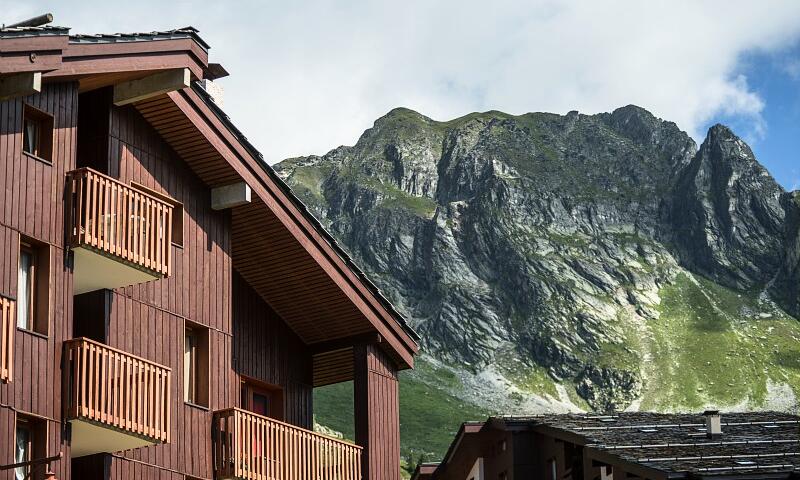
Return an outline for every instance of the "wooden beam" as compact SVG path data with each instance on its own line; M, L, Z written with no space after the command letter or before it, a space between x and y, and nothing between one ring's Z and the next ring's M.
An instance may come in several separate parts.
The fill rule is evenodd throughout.
M234 184L213 188L211 192L211 208L214 210L223 210L247 204L251 202L252 192L250 187L244 182L239 182Z
M26 72L24 73L13 74L4 77L0 77L0 100L5 100L16 97L29 95L41 92L42 76L42 72Z
M315 355L360 345L371 345L381 343L382 339L381 335L375 332L365 333L312 344L308 346L313 356Z
M159 95L189 87L191 76L189 68L182 68L165 71L153 74L138 80L134 80L115 85L114 90L114 105L121 106L129 104Z

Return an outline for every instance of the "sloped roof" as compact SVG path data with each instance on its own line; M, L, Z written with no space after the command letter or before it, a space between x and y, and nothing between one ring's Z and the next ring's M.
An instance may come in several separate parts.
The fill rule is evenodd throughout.
M586 447L615 456L624 461L670 473L713 475L723 475L755 473L775 473L800 471L800 417L786 413L766 412L725 413L721 414L722 436L708 439L704 416L697 414L631 413L607 415L547 415L527 417L507 417L493 420L495 424L507 427L529 427L535 429L545 428L547 432L568 434Z
M68 80L79 82L79 91L84 92L140 78L158 70L188 68L192 72L193 87L136 102L132 104L206 183L213 187L245 179L253 188L258 200L233 212L234 231L241 225L239 251L239 271L292 326L316 348L315 365L351 365L346 348L338 340L357 342L376 337L363 335L374 330L380 334L379 340L402 368L412 367L419 337L400 314L264 160L262 156L216 104L198 82L211 73L206 44L193 27L151 32L85 35L68 35L67 28L47 26L0 30L1 47L14 47L14 63L7 62L3 73L42 71L44 82ZM262 248L268 232L254 233L258 225L269 227L270 240L283 242L281 248ZM300 261L304 266L286 274L287 257L274 258L285 253L293 255L291 262ZM32 40L11 38L16 35L28 35ZM342 379L325 376L319 382ZM272 270L285 277L270 277ZM34 58L32 52L38 52L35 63L27 58Z
M199 83L195 83L193 88L221 121L225 123L230 130L252 155L260 160L260 165L264 171L288 196L291 200L302 212L305 217L313 224L315 229L321 233L328 243L339 255L345 261L349 267L373 293L387 310L391 313L409 335L417 342L420 338L403 316L383 294L379 288L375 285L355 262L345 249L325 228L293 191L289 185L281 179L270 165L265 161L263 156L233 123L228 115L216 104L212 98Z

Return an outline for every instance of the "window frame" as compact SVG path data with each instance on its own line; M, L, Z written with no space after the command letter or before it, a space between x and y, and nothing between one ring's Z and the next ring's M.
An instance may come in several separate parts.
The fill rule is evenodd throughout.
M18 308L16 323L17 330L46 338L49 336L52 305L51 299L52 291L51 278L52 262L50 245L19 234L18 241L17 295L17 301L22 302L19 285L21 261L23 253L30 255L32 259L29 277L30 298L28 307L29 317L25 327L19 324L19 316L22 309Z
M209 408L209 392L210 388L209 369L209 328L185 320L184 324L183 357L183 399L185 404L205 408ZM187 340L190 336L193 340L188 351L187 350ZM187 352L189 357L189 363L187 366Z
M14 463L28 462L33 460L34 438L34 429L30 421L27 417L18 417L15 424L14 451ZM27 438L25 454L20 459L17 455L18 441L19 431L22 429L26 430L28 438ZM14 469L14 478L16 479L19 475L21 473L24 479L30 472L30 466L26 466L22 467L18 467Z
M48 164L52 165L53 154L54 120L53 115L39 109L29 104L25 103L23 108L22 129L22 140L21 151L25 155ZM34 151L28 151L26 148L27 127L28 123L36 124L37 136Z
M196 403L197 397L197 336L194 329L189 326L185 326L184 345L184 401L188 403Z
M240 376L240 407L250 412L255 413L253 409L253 397L257 394L267 398L268 402L268 410L265 416L276 420L283 421L285 408L284 401L284 390L281 386L266 383L250 377Z
M14 463L27 462L46 457L48 439L49 435L48 430L47 420L43 418L33 415L21 413L17 413L15 417L14 438ZM17 439L17 432L22 426L28 431L27 453L27 458L21 460L17 460L16 451ZM31 465L24 467L18 467L18 469L23 469L30 479L39 479L43 477L43 471L39 470L30 475ZM16 468L13 475L16 479Z
M37 253L31 244L21 239L20 244L18 260L18 276L17 297L20 304L24 301L20 292L20 286L19 281L22 271L22 260L24 253L30 256L30 265L27 274L27 289L28 295L27 316L24 326L20 325L20 317L24 309L18 308L17 323L17 328L27 331L35 331L36 321L36 295L38 286L37 277Z

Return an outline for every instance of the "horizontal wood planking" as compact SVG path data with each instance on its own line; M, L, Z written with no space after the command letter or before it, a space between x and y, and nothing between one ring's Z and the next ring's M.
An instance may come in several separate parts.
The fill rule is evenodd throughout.
M108 256L115 257L160 276L169 276L171 269L172 223L173 205L89 168L80 168L67 174L68 236L70 248L85 247Z
M162 443L168 443L170 438L170 423L171 373L169 368L86 338L67 340L65 348L64 373L70 394L64 401L68 419L80 419L103 424Z
M214 442L215 478L258 480L276 479L289 480L361 480L361 447L266 417L235 408L214 412Z
M16 301L0 295L0 381L9 382L13 379L13 353L15 325L17 321L15 311Z

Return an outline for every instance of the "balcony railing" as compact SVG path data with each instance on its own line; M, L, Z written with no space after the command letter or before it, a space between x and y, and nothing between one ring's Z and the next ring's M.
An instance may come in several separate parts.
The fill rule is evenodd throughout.
M232 408L215 412L213 427L213 442L215 478L226 479L271 480L361 480L361 447L240 409Z
M0 381L9 382L12 380L13 368L13 350L15 325L17 320L15 314L15 302L13 299L0 295L0 335Z
M142 446L169 442L171 372L169 368L85 338L65 341L65 352L66 418L73 423L73 438L72 447L73 457L102 452L111 452ZM112 430L115 435L110 436L97 428ZM80 433L76 434L76 422L80 423L77 429L87 437L82 438ZM99 442L105 433L106 438Z
M69 221L67 234L69 246L74 249L83 247L95 253L123 262L156 278L169 276L171 272L171 236L173 205L147 193L88 168L83 168L67 173L67 192Z

